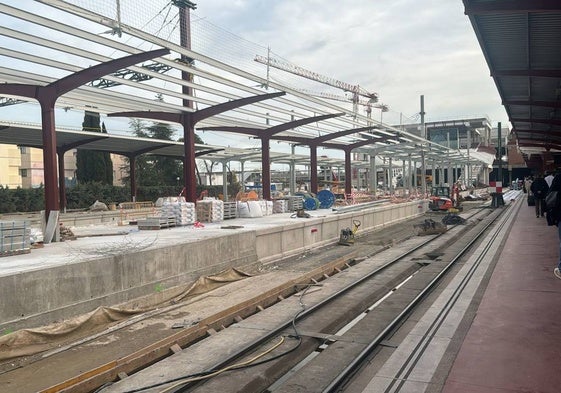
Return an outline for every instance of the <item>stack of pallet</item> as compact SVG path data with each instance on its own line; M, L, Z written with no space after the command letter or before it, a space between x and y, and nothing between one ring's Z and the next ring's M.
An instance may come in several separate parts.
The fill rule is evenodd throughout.
M181 226L188 225L192 224L197 221L196 209L194 203L182 201L178 201L174 202L164 202L161 208L162 216L167 217L175 217L175 224Z
M30 221L0 221L0 257L5 256L28 253L31 251L30 239L31 237Z
M224 202L224 219L232 219L237 217L237 204L234 200L234 202Z
M198 221L203 222L218 222L224 220L224 202L220 200L214 199L205 199L196 202L196 213Z
M138 226L139 230L158 230L164 228L176 227L175 217L147 217L146 219L137 221Z
M291 212L303 209L304 207L303 205L304 201L302 197L303 196L288 196L287 198L288 202L288 206L289 212Z

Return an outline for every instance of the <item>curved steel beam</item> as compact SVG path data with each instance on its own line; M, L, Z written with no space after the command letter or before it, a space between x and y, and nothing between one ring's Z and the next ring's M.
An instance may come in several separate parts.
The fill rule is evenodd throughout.
M263 131L267 129L252 128L248 127L232 126L211 126L205 127L197 128L197 130L204 131L219 131L237 133L256 136L254 137L259 137Z
M205 155L208 154L220 151L224 151L226 149L220 148L216 148L218 149L213 149L203 150L196 152L195 155L196 157L200 157Z
M109 138L110 137L106 134L102 134L101 136L97 137L92 137L90 138L77 141L63 145L57 146L57 153L60 149L60 151L65 152L72 149L77 147L83 145L100 140Z
M282 96L286 94L286 92L275 92L277 93L272 93L247 97L226 102L208 107L197 111L192 114L192 119L194 125L204 119L214 116L221 113L247 105L253 103Z
M305 118L288 122L265 129L263 133L265 137L271 138L274 134L311 123L317 122L328 119L345 115L345 113L340 112L336 113L323 115L312 117Z
M185 114L189 114L192 112L177 113L157 111L130 111L126 112L115 112L106 115L109 117L124 117L141 118L153 120L159 120L177 123L183 123L183 119Z
M187 201L196 202L196 182L195 173L196 169L195 156L195 137L194 133L196 123L205 118L233 109L246 105L264 100L284 95L284 91L276 93L266 94L238 99L220 104L194 112L171 113L165 112L138 111L134 112L121 112L108 115L113 117L118 116L134 117L161 120L179 123L183 126L184 136L184 178Z
M157 57L161 57L170 53L169 49L159 49L151 51L139 53L131 55L96 65L72 74L48 85L55 88L58 96L62 95L90 81L94 80L123 68L148 60L153 59Z

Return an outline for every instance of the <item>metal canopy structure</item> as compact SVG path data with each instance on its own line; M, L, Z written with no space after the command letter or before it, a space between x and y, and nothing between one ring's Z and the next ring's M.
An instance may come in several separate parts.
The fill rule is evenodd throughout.
M475 32L505 108L520 151L528 156L535 154L543 157L549 153L557 156L561 155L561 1L554 0L463 0L466 14L470 20Z
M183 159L183 142L145 138L104 133L72 130L57 128L57 149L72 146L76 148L114 153L125 156L141 152L149 154L180 159ZM38 125L22 124L0 121L0 144L10 144L38 148L42 147L41 127ZM213 149L225 149L219 146L202 144L196 144L195 148L198 153Z
M191 49L186 43L188 10L183 2L162 2L169 12L160 12L156 15L149 15L133 0L104 0L81 6L84 2L73 0L43 0L10 4L0 3L3 24L0 28L0 34L6 43L0 50L0 56L9 59L0 70L0 83L11 85L23 84L44 87L56 85L58 81L91 69L108 69L101 78L108 83L95 83L91 81L59 93L53 106L67 110L89 110L105 115L112 113L167 113L173 116L183 116L187 113L201 113L217 106L228 106L228 102L282 92L287 93L261 103L253 100L251 104L201 119L197 127L235 127L264 130L292 122L323 116L323 120L312 123L303 122L294 129L281 131L274 137L293 136L313 138L333 134L343 130L373 126L378 128L365 136L360 133L341 135L331 141L338 146L353 145L374 137L396 140L398 144L413 142L425 147L429 143L421 137L355 113L351 110L250 72ZM133 151L133 143L129 143L130 152L119 151L118 143L104 147L107 151L131 156L134 152L145 151L154 154L166 154L176 148L153 140L154 145ZM147 28L147 24L174 13L181 22L181 32ZM131 63L118 70L111 70L104 64L119 64L120 58L142 59L144 54L152 51L159 56L151 61L150 65ZM8 103L16 105L23 100L29 100L30 96L8 88L1 95L2 111ZM84 148L101 147L106 138L94 140L84 134L84 140L71 142ZM52 160L44 166L52 174L57 164ZM66 149L70 144L60 145L53 141L52 149ZM139 74L138 78L129 78L130 72ZM186 141L183 156L188 153ZM333 117L340 112L343 116Z

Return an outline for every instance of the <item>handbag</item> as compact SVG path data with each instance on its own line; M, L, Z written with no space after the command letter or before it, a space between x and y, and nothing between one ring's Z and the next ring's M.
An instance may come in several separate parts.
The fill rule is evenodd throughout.
M545 200L546 206L546 210L551 210L555 209L558 205L557 206L558 191L550 191L546 196Z

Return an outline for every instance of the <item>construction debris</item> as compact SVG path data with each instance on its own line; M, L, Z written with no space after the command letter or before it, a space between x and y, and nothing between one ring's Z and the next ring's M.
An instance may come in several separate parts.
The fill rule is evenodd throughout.
M70 228L67 227L60 223L60 229L59 227L60 233L60 239L61 241L72 240L76 240L77 238Z
M439 234L447 231L447 227L445 224L437 222L431 219L425 219L423 223L412 226L416 229L418 236Z

